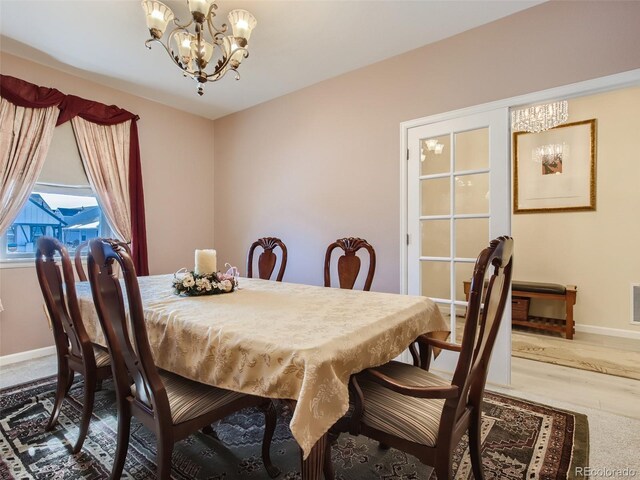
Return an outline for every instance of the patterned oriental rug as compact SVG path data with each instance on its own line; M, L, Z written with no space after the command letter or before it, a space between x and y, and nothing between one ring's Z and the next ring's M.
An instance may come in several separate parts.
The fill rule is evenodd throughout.
M81 412L82 384L77 381L70 391L71 399L64 402L58 425L51 433L43 431L52 407L55 385L55 376L0 391L0 479L108 479L116 444L116 429L115 394L109 381L96 395L94 414L88 436L80 453L70 456L70 445L75 441ZM576 478L576 467L588 466L588 428L586 416L487 392L485 399L483 422L483 455L486 478L498 480L535 479L551 480ZM218 437L199 433L177 444L174 448L172 478L213 480L268 479L261 460L260 450L263 428L263 415L256 410L244 410L214 425ZM378 448L378 444L365 438L342 435L333 449L332 454L337 480L381 479L388 480L435 479L432 469L423 465L413 457L394 449L384 450ZM131 438L123 479L155 479L155 436L134 419L131 431ZM281 471L280 480L299 480L299 450L288 429L289 418L285 410L280 415L272 447L272 458ZM473 479L465 437L457 447L454 466L456 480Z

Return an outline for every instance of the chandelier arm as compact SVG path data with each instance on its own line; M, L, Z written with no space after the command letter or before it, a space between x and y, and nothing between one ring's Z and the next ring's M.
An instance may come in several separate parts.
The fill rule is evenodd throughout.
M212 39L215 42L219 41L221 37L225 34L228 29L227 24L222 24L221 28L219 29L214 25L211 18L207 16L207 28Z
M219 80L223 78L229 71L233 71L235 75L235 79L238 80L240 79L240 75L236 68L229 66L228 68L224 68L216 71L210 74L207 74L206 77L208 82L214 82Z
M159 39L152 38L145 41L145 46L149 49L151 49L151 43L156 42L160 44L164 49L173 62L182 72L194 79L197 74L196 72L182 66L175 58L172 54L170 49Z
M222 58L218 62L214 71L210 74L204 73L208 81L216 81L220 79L225 76L227 72L231 70L235 72L235 79L238 80L240 79L240 75L236 67L230 65L230 61L233 55L238 52L243 52L245 58L247 58L249 54L247 48L241 47L226 55L221 46L218 45L222 53ZM210 78L215 77L212 79Z
M184 24L181 24L179 19L178 18L174 18L173 21L174 25L179 29L185 29L185 30L194 23L194 20L192 18L188 23Z

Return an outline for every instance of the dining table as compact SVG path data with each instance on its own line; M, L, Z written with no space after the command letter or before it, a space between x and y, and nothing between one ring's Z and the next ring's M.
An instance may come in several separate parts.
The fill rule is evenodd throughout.
M155 363L158 367L195 381L226 389L269 398L289 400L293 408L290 429L302 452L301 476L304 480L321 479L328 429L349 410L349 377L370 367L379 366L397 357L422 333L444 340L449 335L449 326L435 303L427 297L343 289L239 277L239 287L231 293L202 296L178 296L172 289L173 274L148 276L138 278L148 338ZM77 282L76 288L82 316L88 334L93 342L107 346L99 323L88 282Z

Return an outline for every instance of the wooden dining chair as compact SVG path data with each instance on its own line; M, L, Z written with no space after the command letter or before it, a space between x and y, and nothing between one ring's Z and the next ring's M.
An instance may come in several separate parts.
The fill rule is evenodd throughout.
M170 479L171 459L174 443L222 418L247 407L261 407L265 413L265 429L262 448L263 462L271 478L277 476L280 472L270 461L270 446L276 423L276 413L272 402L266 399L206 385L157 368L154 363L148 339L139 287L133 263L127 248L117 241L101 239L90 240L88 263L89 279L98 317L108 343L116 387L118 418L117 446L111 475L111 479L119 479L123 469L128 447L131 417L135 416L139 421L156 434L158 478L162 480ZM113 265L119 265L123 276L127 297L127 308L124 302L119 280L113 276ZM127 322L127 309L130 317Z
M79 244L76 248L74 257L74 261L77 274L79 281L87 281L87 277L83 267L82 258L84 254L84 251L88 246L89 241L88 240Z
M354 403L354 412L348 421L342 423L342 428L356 435L361 434L379 441L383 447L390 446L411 454L424 463L435 467L438 480L451 479L452 456L462 436L469 431L469 447L473 473L476 480L484 479L481 452L481 431L482 401L491 354L503 315L511 281L513 241L509 236L493 240L480 254L475 264L462 342L459 346L422 335L416 340L421 354L417 366L392 361L380 367L369 369L352 378L351 386ZM429 362L434 348L458 352L459 356L452 380L447 380L428 371ZM325 458L325 476L332 479L333 475L329 454ZM483 299L483 286L486 276L488 283Z
M269 280L276 266L277 257L273 250L278 246L282 253L280 267L275 281L282 281L286 267L287 261L287 250L286 246L279 238L273 237L264 237L257 240L251 245L248 253L247 268L247 274L248 278L253 278L253 264L254 252L257 247L261 247L263 251L258 258L258 277L261 279Z
M78 277L79 281L86 281L88 280L84 270L82 259L85 255L84 250L89 246L89 239L79 244L76 248L74 259L76 270ZM129 244L125 242L121 242L122 247L131 255L131 250ZM114 265L115 269L118 267Z
M57 384L53 409L45 430L50 431L57 422L63 401L71 386L76 372L84 376L84 388L83 407L78 438L71 451L76 454L81 448L87 433L93 408L95 392L102 380L111 376L110 358L107 351L91 342L83 324L76 294L72 263L67 250L57 239L45 236L38 239L36 246L35 262L38 281L44 298L47 312L53 333L58 365ZM60 266L56 261L56 253L60 258Z
M350 237L337 240L328 247L325 255L324 272L324 287L331 287L330 269L332 252L337 248L343 249L344 254L338 258L337 266L340 288L347 289L353 289L359 273L361 265L361 260L356 254L359 250L364 248L369 253L369 266L367 275L364 284L363 291L369 291L373 280L376 264L376 258L375 251L371 245L364 239L353 237Z

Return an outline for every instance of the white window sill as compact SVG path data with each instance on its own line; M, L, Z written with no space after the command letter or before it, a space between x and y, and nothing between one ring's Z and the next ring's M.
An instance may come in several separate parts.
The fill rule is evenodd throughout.
M13 259L0 259L0 269L5 269L26 268L35 268L35 260L32 258L17 258Z

